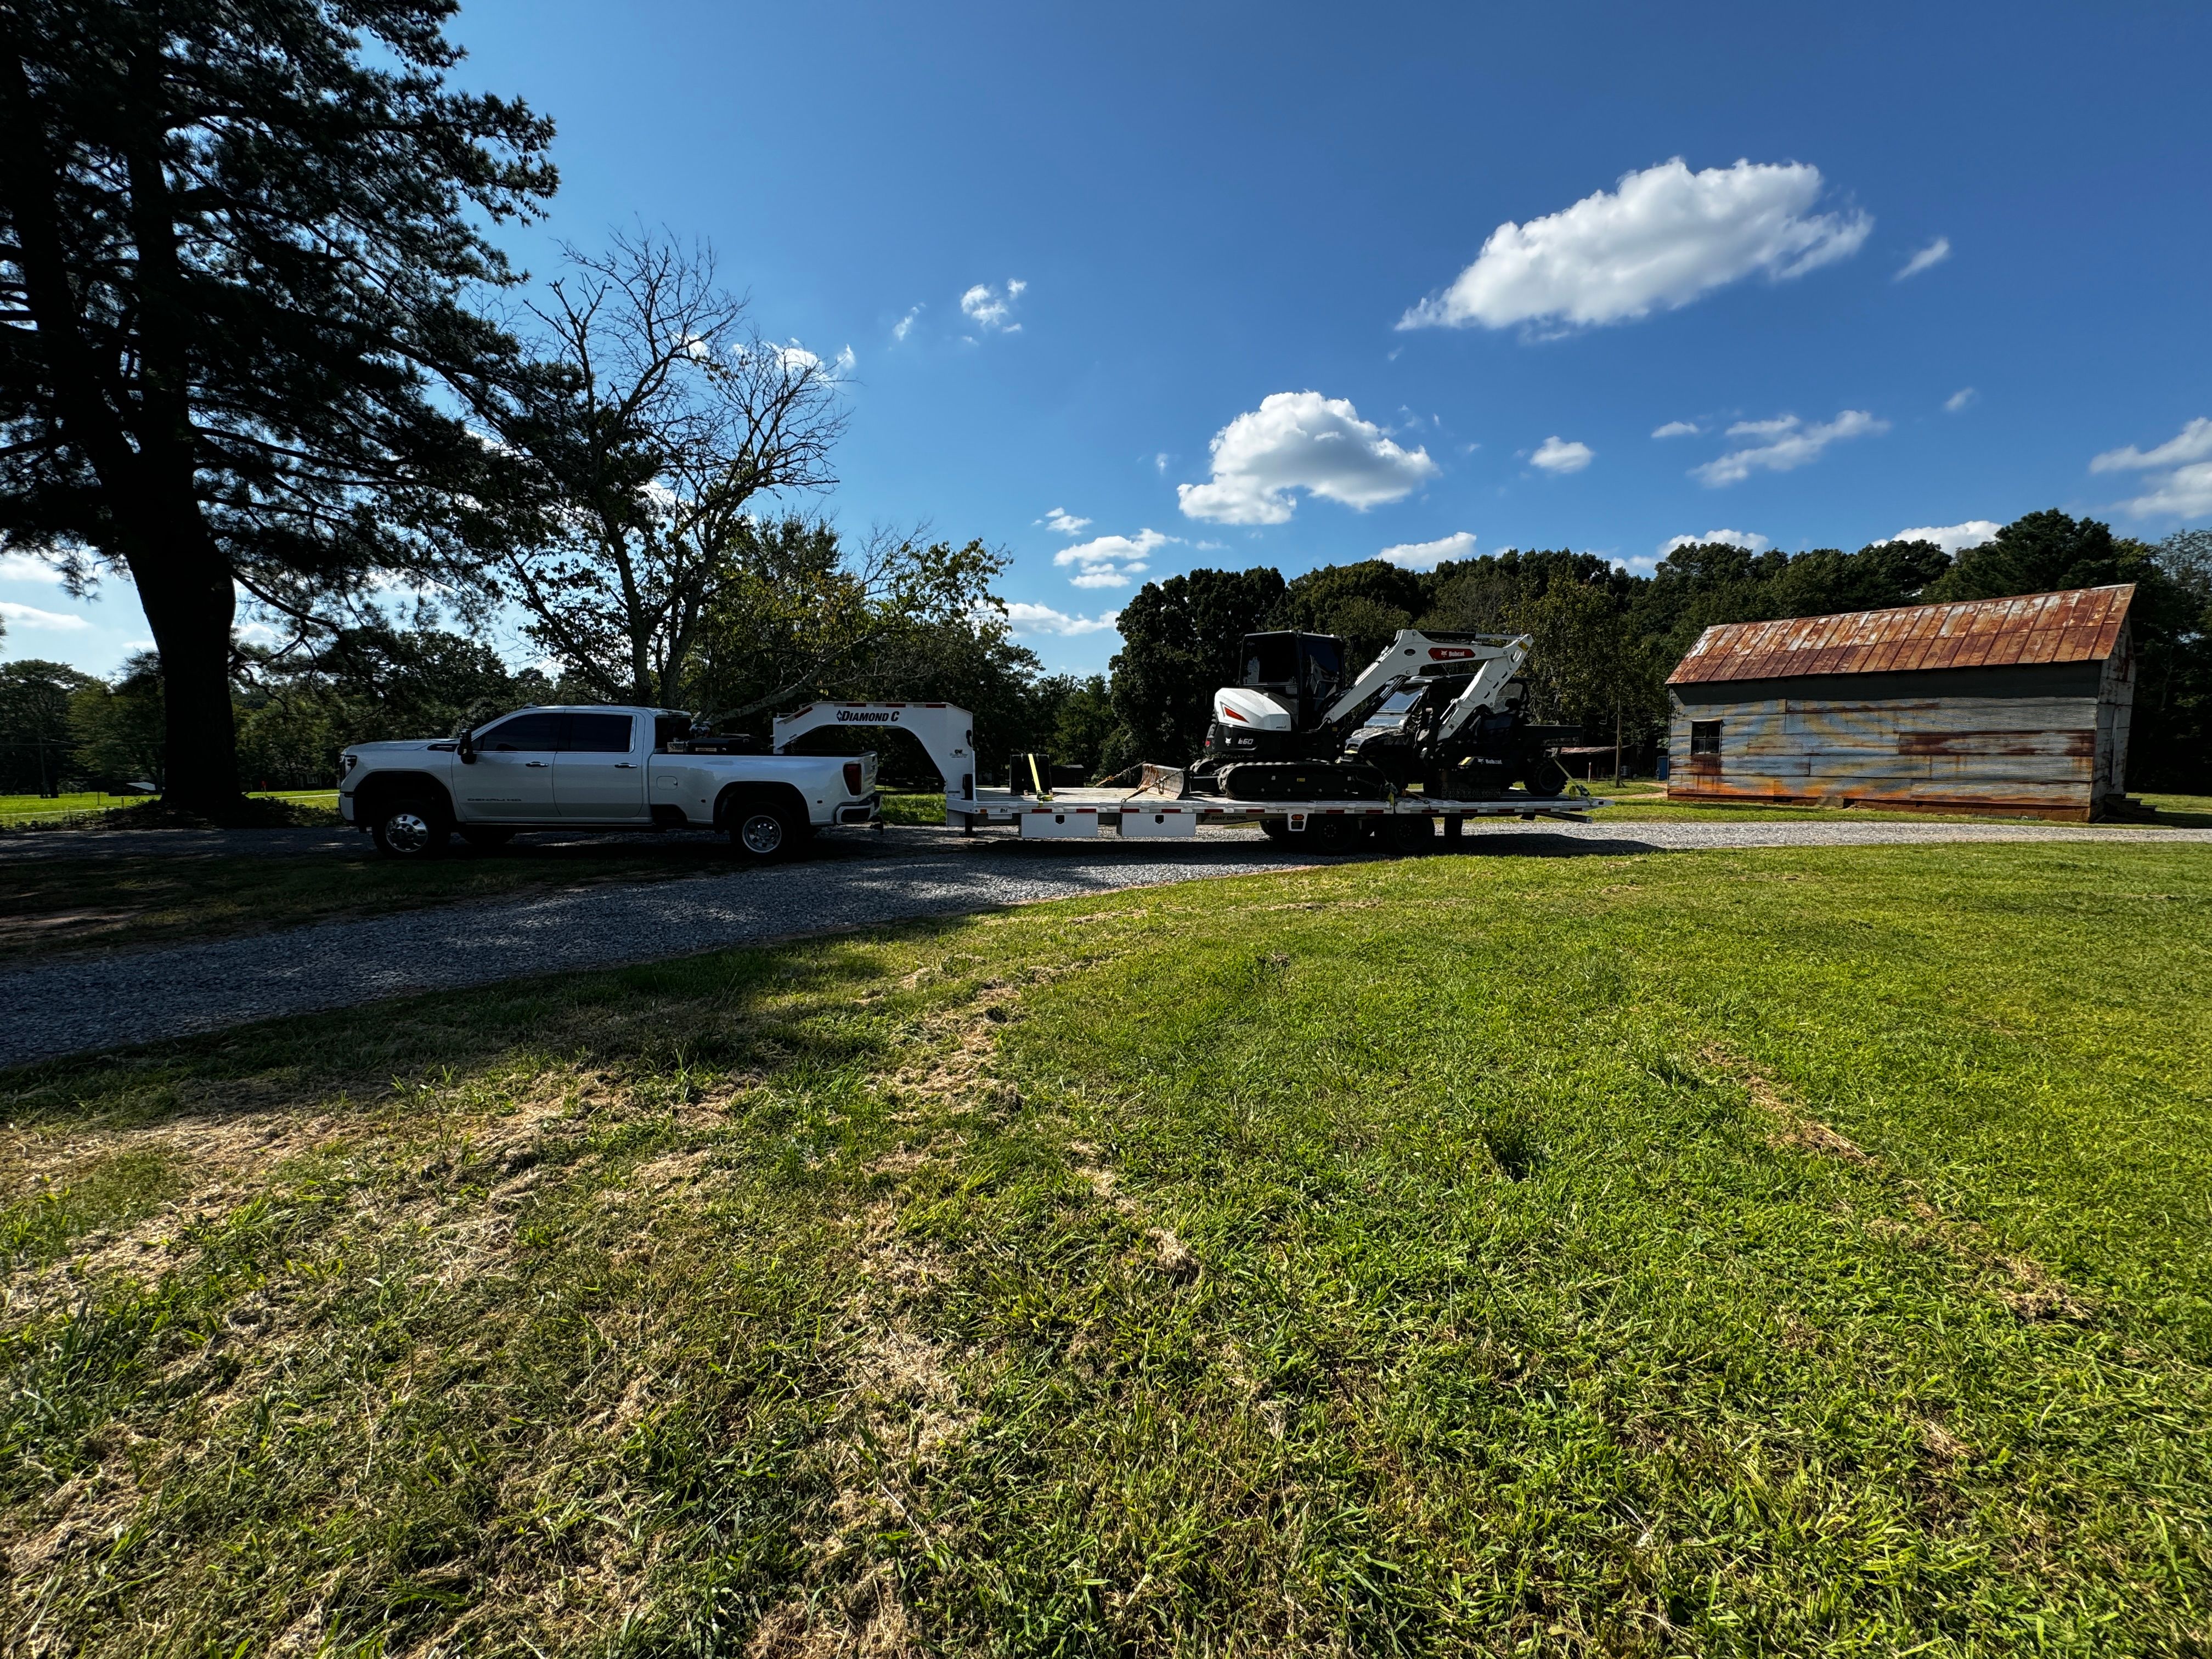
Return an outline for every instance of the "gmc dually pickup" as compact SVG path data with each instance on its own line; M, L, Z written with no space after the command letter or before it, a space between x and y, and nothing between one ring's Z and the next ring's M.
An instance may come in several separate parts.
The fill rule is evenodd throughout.
M402 859L434 857L455 831L473 846L491 848L529 830L726 829L739 857L763 863L795 854L820 826L878 823L877 757L748 753L745 742L695 732L689 713L649 707L529 707L453 738L354 744L342 755L338 805L344 820L372 835L380 852Z

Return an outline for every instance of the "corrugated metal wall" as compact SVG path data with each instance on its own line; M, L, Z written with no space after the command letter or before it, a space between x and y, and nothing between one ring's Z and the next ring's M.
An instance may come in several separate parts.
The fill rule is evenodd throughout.
M1682 799L1857 803L1923 810L2016 813L2087 819L2098 796L2118 790L2111 733L2116 719L2124 724L2125 708L2100 696L1802 699L1769 697L1733 702L1717 697L1688 706L1677 696L1671 726L1669 797ZM1721 722L1719 754L1692 754L1692 720Z

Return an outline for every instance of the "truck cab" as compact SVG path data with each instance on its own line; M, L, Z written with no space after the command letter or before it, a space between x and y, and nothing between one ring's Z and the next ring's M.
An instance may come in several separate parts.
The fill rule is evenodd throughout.
M496 847L520 831L555 829L606 830L706 828L727 829L739 854L757 859L789 856L821 826L879 823L874 757L769 756L755 743L699 732L685 711L642 707L588 705L525 708L449 738L351 744L341 757L340 811L347 821L373 835L380 850L399 857L432 856L454 832L477 847Z

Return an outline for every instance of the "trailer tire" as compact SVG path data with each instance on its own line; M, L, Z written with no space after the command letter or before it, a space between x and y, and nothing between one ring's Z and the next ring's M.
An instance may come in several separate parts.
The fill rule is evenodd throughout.
M1380 820L1377 826L1378 836L1395 856L1420 856L1432 850L1434 834L1431 819L1425 816L1395 815Z
M380 853L392 858L417 861L435 858L444 850L451 829L441 808L434 802L416 798L402 798L380 803L371 821L372 837Z
M1263 832L1271 842L1279 844L1286 844L1294 838L1286 817L1262 817L1260 823Z
M1364 825L1360 820L1340 814L1310 816L1304 838L1305 843L1312 851L1327 855L1350 854L1364 831Z

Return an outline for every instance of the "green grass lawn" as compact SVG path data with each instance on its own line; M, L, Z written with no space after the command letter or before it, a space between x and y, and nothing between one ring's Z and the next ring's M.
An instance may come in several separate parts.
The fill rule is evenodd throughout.
M2212 1631L2212 866L2195 847L2043 845L1375 863L1079 899L1017 913L401 1003L0 1078L6 1298L0 1501L11 1646L70 1653L1342 1653L2203 1654Z

